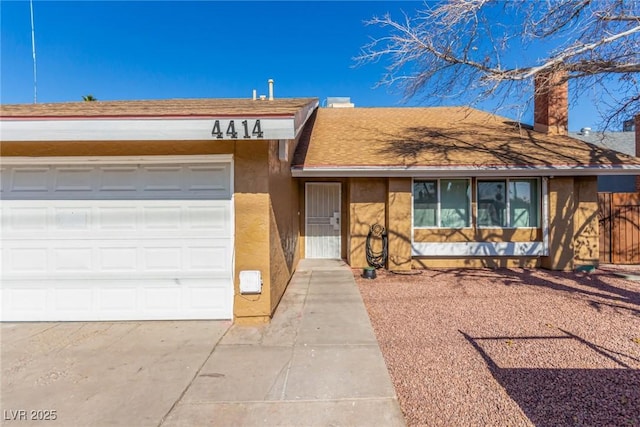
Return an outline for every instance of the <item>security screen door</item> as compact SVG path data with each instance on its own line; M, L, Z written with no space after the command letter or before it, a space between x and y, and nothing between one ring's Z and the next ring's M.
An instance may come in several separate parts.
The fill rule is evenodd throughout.
M341 259L341 183L306 183L306 205L305 209L306 215L306 258Z

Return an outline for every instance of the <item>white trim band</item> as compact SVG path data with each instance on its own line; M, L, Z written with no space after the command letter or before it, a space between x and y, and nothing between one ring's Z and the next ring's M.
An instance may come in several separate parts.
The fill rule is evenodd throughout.
M242 132L239 128L242 118L225 117L219 118L182 119L92 119L28 120L16 120L6 119L0 120L0 133L2 141L136 141L169 140L181 141L192 140L209 140L213 142L224 140L212 135L212 131L216 120L228 122L233 119L237 121L238 139L242 139ZM249 139L263 140L294 139L301 125L294 117L286 118L262 118L258 117L250 119L252 123L259 119L263 137L258 139L253 136ZM221 125L221 132L226 132L227 128Z
M546 166L471 166L443 166L439 167L417 166L385 166L328 168L310 168L304 169L292 167L292 177L321 177L325 178L336 177L397 177L430 178L448 178L472 175L474 177L539 177L545 175L551 177L555 176L636 175L640 174L640 165L625 165L561 166L550 165Z
M545 256L544 242L444 242L432 243L426 242L412 242L412 256L436 256L440 257L463 256Z
M180 164L203 163L211 163L230 162L234 159L232 154L212 154L210 155L159 155L137 156L81 156L37 157L17 157L9 156L0 158L0 165L89 165L112 164L162 164L173 163Z

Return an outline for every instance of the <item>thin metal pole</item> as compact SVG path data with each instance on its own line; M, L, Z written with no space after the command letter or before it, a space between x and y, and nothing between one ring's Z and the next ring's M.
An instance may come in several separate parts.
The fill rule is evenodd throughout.
M33 62L33 66L34 88L34 104L37 103L37 79L36 60L35 37L34 23L33 4L33 0L30 0L31 27L32 48Z

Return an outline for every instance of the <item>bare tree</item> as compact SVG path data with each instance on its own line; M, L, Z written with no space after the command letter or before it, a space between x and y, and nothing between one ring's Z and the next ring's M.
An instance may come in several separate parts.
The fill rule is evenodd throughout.
M473 106L488 99L499 100L498 108L517 108L520 117L532 98L532 79L538 72L564 70L571 88L571 103L586 94L592 95L602 118L601 128L607 129L640 112L640 0L448 0L435 3L427 3L413 18L405 14L401 20L395 20L389 14L371 19L367 24L381 27L384 35L372 39L355 59L359 64L385 61L386 73L377 84L400 87L404 92L405 100L421 96L430 103L461 99L464 104ZM517 102L507 105L514 96Z

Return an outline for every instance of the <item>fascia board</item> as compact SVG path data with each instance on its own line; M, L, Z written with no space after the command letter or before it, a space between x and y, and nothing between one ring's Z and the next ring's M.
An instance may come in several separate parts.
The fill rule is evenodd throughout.
M190 140L202 140L221 141L211 134L216 119L220 121L222 133L226 131L226 124L231 120L241 121L235 125L239 135L238 139L242 139L242 132L239 128L242 120L250 120L252 127L255 120L260 119L263 134L262 140L294 139L296 135L295 117L233 117L226 116L222 117L194 118L152 118L114 119L105 118L91 119L84 118L80 119L6 119L0 120L0 141L142 141L165 140L185 141Z
M478 177L487 176L522 177L553 176L636 175L640 175L640 165L618 165L614 166L604 165L597 166L566 166L494 167L490 166L482 167L378 167L344 168L325 168L319 167L315 168L292 168L292 177L441 177L454 177L462 175L469 175Z

